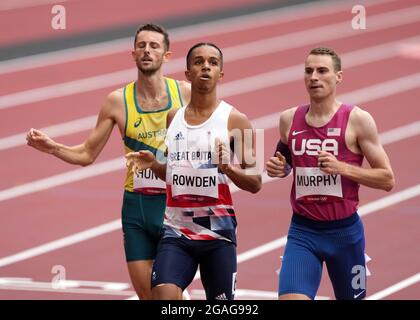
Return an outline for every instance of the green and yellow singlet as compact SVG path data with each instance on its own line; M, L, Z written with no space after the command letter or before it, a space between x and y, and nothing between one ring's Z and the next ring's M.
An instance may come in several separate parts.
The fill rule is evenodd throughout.
M148 150L154 153L157 159L162 159L166 148L165 144L167 113L174 108L180 108L182 104L181 94L176 80L168 78L164 78L168 95L168 104L165 108L155 111L143 111L137 103L136 94L136 82L132 82L124 87L124 94L126 113L126 122L124 138L125 153L143 150ZM125 190L132 192L139 192L145 194L162 194L166 192L165 182L159 179L150 169L146 169L138 176L132 173L131 170L127 170L125 185Z

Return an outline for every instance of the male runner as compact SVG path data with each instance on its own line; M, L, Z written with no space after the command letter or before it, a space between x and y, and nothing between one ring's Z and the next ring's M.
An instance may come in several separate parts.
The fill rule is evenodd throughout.
M285 177L293 169L293 183L290 197L293 213L279 279L279 299L314 299L321 280L323 261L326 265L337 299L363 299L366 295L365 242L363 224L357 213L359 184L374 188L390 191L394 185L394 176L388 157L379 140L375 122L369 113L356 106L343 103L336 99L336 87L342 80L341 60L333 50L328 48L316 48L311 50L305 61L304 80L310 100L310 104L288 109L281 114L279 123L280 137L275 156L270 158L266 165L268 175L272 177ZM371 168L363 168L362 163L365 156Z
M163 76L162 64L168 61L171 55L169 48L170 44L168 34L162 27L152 24L147 24L142 26L137 30L134 41L134 48L131 53L138 69L138 76L136 80L123 87L112 92L108 95L99 113L96 126L82 144L74 146L68 146L55 142L44 133L32 128L27 135L28 145L44 152L49 153L69 163L85 166L93 163L107 142L116 123L124 142L125 152L144 150L149 150L159 158L165 149L164 143L167 115L170 111L176 109L189 102L190 96L190 85L183 81L177 81ZM151 299L150 281L152 264L156 254L157 245L160 238L166 199L165 190L165 184L149 171L144 172L138 176L133 176L132 170L127 170L122 211L122 221L126 259L131 280L140 299Z
M131 153L126 156L129 164L136 171L149 168L164 180L166 177L167 191L167 205L164 222L165 232L158 249L152 275L152 291L154 299L180 299L182 291L191 283L199 266L203 285L208 299L234 299L234 294L237 268L236 253L236 219L228 183L229 179L239 188L254 193L261 189L261 174L244 170L255 166L255 161L247 161L246 155L252 154L255 146L253 141L247 141L243 138L246 130L252 130L252 126L246 116L227 103L217 98L216 87L217 83L223 76L223 56L221 51L216 45L209 43L198 43L188 51L186 77L191 83L191 101L185 108L170 112L168 116L169 126L166 139L167 151L167 164L162 164L149 152ZM240 168L231 163L229 146L232 142L237 146L243 144L243 148L234 148L236 156L240 159Z

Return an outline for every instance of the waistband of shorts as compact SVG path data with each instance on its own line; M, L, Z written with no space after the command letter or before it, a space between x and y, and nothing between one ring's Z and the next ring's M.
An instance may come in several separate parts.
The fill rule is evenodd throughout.
M124 197L139 198L137 197L148 198L158 198L158 197L167 199L166 198L166 193L152 194L145 194L138 192L129 191L125 189L124 190Z
M353 214L346 218L338 220L326 221L319 221L310 219L296 213L293 213L292 222L298 224L312 228L317 229L324 229L341 228L349 226L357 222L360 218L356 210Z

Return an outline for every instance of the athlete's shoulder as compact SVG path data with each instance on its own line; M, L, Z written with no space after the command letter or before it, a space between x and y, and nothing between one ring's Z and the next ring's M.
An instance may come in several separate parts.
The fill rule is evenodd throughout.
M227 104L226 105L231 107L231 110L229 116L229 129L238 128L250 128L251 124L246 114L241 112L237 109L229 104L225 102L223 102Z
M374 120L371 114L367 111L358 106L354 106L351 111L349 118L349 121L354 124L360 124L362 125L370 122L374 122Z
M285 110L280 114L279 123L281 125L291 124L292 121L298 107L296 106Z
M112 113L115 117L115 112L118 113L125 107L124 96L124 88L119 88L109 93L106 97L102 107L102 111L107 113L111 115Z
M372 115L367 111L357 106L355 106L352 110L349 117L349 125L351 129L355 131L357 137L363 136L371 134L377 134L377 129L375 121Z
M191 91L191 84L189 82L182 80L176 80L180 89L180 90L184 90Z
M230 115L230 117L233 117L239 119L248 119L247 115L246 114L241 112L236 108L228 103L224 101L222 101L226 106L231 108Z
M182 98L182 100L185 105L189 103L191 96L191 85L189 82L180 80L176 80L178 84L178 87L180 91Z
M120 88L119 88L111 92L107 95L106 100L110 102L118 102L124 99L124 87Z
M366 117L371 117L370 113L367 111L363 109L359 106L355 105L351 110L351 114L353 117L357 117L361 118Z
M291 128L294 116L298 107L297 106L295 107L289 108L281 112L279 119L279 128L281 141L286 144L288 139L287 138L289 134L290 128Z
M181 109L179 108L173 108L171 109L170 109L167 115L167 128L169 127L175 117L176 113Z

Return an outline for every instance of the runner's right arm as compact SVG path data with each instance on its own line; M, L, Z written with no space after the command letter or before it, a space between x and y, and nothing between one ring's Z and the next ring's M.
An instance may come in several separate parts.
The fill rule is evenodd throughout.
M290 151L288 148L288 136L291 126L293 118L296 108L291 108L281 113L279 121L280 140L277 145L276 151L274 156L269 159L266 163L266 167L268 176L273 177L277 177L281 178L285 177L289 175L291 171L291 156Z
M51 154L62 160L72 164L86 166L94 162L105 145L109 138L115 123L115 118L114 113L122 97L121 93L117 90L108 95L100 111L95 128L90 133L87 139L81 144L73 146L69 146L62 144L56 142L43 132L35 129L30 129L26 138L28 145L40 151Z

